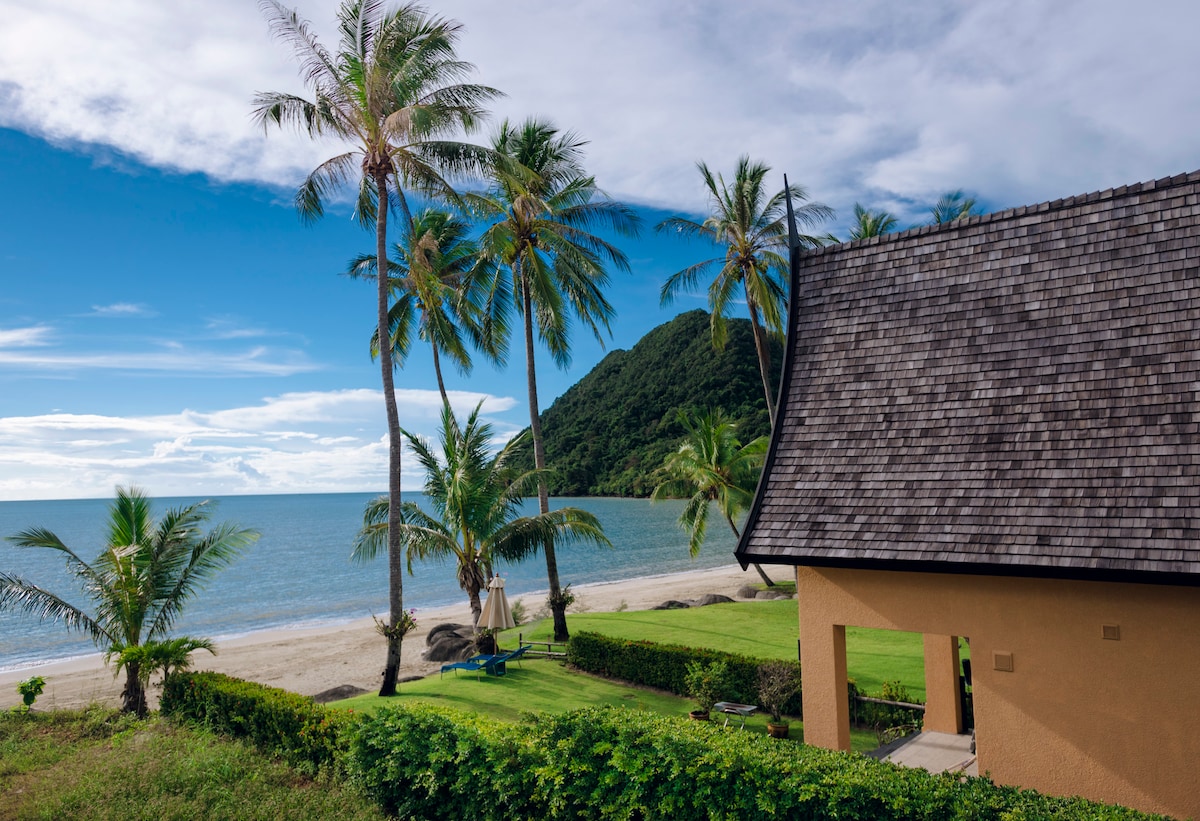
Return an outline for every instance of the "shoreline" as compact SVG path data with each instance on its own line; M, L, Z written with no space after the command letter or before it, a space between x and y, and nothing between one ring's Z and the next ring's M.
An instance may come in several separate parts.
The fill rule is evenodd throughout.
M215 656L200 652L193 655L193 670L214 671L311 696L335 687L347 685L370 691L378 686L383 664L384 648L370 617L336 624L260 630L217 641ZM720 567L574 585L577 612L611 612L621 610L646 610L668 599L693 599L710 592L735 598L739 587L759 582L757 575L734 564ZM123 676L115 677L99 652L0 672L0 710L20 704L15 684L35 674L46 678L46 688L34 709L82 707L94 702L119 707ZM462 602L417 612L418 626L403 643L401 678L438 672L441 663L422 660L428 629L445 622L470 624L470 610L464 593ZM531 614L541 603L545 590L511 596L510 602L525 600ZM155 703L158 687L151 686L151 697Z

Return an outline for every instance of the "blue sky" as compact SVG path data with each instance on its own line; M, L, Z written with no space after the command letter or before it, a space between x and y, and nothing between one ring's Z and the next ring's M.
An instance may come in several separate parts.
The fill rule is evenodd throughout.
M314 227L300 224L289 198L302 174L339 149L278 132L265 137L251 126L249 100L257 90L303 91L286 47L272 41L255 4L238 0L175 3L0 0L0 334L0 500L108 496L117 483L136 482L159 496L382 489L386 455L378 370L365 353L374 313L372 286L338 276L348 260L373 241L338 207ZM729 170L740 153L765 161L839 212L830 229L841 235L855 202L893 210L910 226L943 191L962 187L996 210L1200 168L1200 54L1191 43L1200 15L1194 4L1090 2L891 3L717 2L566 4L481 4L455 0L436 9L466 24L459 54L478 65L478 80L507 92L496 116L544 115L590 139L588 163L603 189L637 207L649 227L670 213L698 214L705 205L694 162ZM650 328L704 302L700 295L661 309L656 295L664 278L710 250L646 232L642 240L622 242L634 271L613 274L609 296L618 313L607 349L628 348ZM506 370L479 363L470 377L447 374L461 411L481 400L500 433L527 425L521 356L516 348ZM398 380L403 425L430 433L439 403L426 351L418 348ZM578 332L573 367L558 372L545 356L539 369L542 408L600 361L606 350ZM298 4L324 40L332 43L333 2ZM523 48L532 18L539 48Z

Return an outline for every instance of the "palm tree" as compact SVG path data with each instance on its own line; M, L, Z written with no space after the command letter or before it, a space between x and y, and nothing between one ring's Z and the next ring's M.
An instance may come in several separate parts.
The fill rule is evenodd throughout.
M454 558L459 586L467 593L476 626L482 610L479 596L497 560L516 562L554 542L573 539L611 547L598 520L589 512L569 507L529 516L519 516L520 505L541 476L537 470L518 474L509 467L513 455L524 443L524 436L517 436L491 456L488 452L493 440L493 427L479 419L481 404L474 409L464 427L459 424L449 405L443 406L441 440L438 450L423 438L403 432L426 474L424 493L434 511L432 516L410 501L403 504L400 534L406 549L410 574L414 560ZM381 551L386 520L386 499L380 498L368 503L353 555L357 560L371 559Z
M110 505L104 550L89 565L47 528L33 528L7 538L18 547L60 551L93 606L90 612L25 579L0 572L0 609L16 608L88 634L110 661L115 655L127 674L121 702L124 711L145 715L147 708L141 657L136 649L152 643L162 643L184 606L215 573L229 564L258 539L259 533L224 522L204 534L201 529L210 515L205 502L169 510L158 522L153 519L149 499L137 488L117 487L115 501ZM204 640L184 639L194 645L190 649L202 649Z
M337 12L341 37L337 53L330 53L319 43L304 20L275 0L260 0L275 35L293 47L313 99L270 91L255 95L255 119L265 127L291 125L318 139L331 134L353 145L352 150L330 158L310 173L297 192L296 203L302 218L313 221L323 214L325 198L355 182L359 192L357 214L362 223L375 226L377 286L376 293L377 332L380 338L388 337L390 279L387 274L387 214L394 201L407 222L411 222L402 183L427 191L454 195L438 169L464 169L478 162L482 152L461 143L441 139L475 126L486 102L498 94L494 89L462 82L474 68L456 58L455 43L462 27L456 22L429 16L421 6L407 5L385 12L376 0L346 0ZM399 527L401 444L390 345L382 345L379 356L389 441L389 524ZM400 665L402 634L396 629L403 619L402 564L398 536L389 536L389 617L392 630L387 636L387 657L380 695L393 695Z
M897 223L896 217L885 210L872 211L865 209L860 203L855 203L854 210L855 223L850 231L849 237L851 241L880 236L894 231Z
M768 411L772 427L775 419L775 399L770 385L771 367L767 332L783 334L786 309L788 264L785 208L788 191L795 202L808 199L805 190L798 185L768 196L763 183L771 168L744 156L740 157L732 180L728 185L720 174L714 175L704 162L697 163L709 197L709 215L701 222L678 216L668 218L657 226L658 231L672 230L684 236L704 238L725 249L723 255L699 262L671 275L661 289L661 303L668 304L682 291L692 290L701 276L717 265L717 275L708 288L712 342L715 349L722 350L726 342L726 319L740 290L744 296L751 322ZM795 210L796 219L802 225L813 226L833 216L832 210L819 203L808 203ZM818 247L825 243L825 236L800 235L800 243L806 247Z
M961 189L945 193L930 210L932 216L931 225L939 225L979 214L975 197L966 197Z
M693 558L697 555L705 538L710 505L714 502L736 538L741 538L736 523L737 517L751 506L768 445L768 437L761 436L743 446L736 437L736 424L721 411L690 412L681 410L677 417L687 434L683 444L665 460L662 471L666 478L652 491L652 501L673 498L687 498L688 502L680 516L678 524L689 533L689 549ZM759 566L754 566L767 585L774 585Z
M590 232L596 226L628 237L638 234L639 220L629 207L608 199L581 167L583 141L571 132L561 133L549 122L532 118L519 125L503 122L491 141L495 156L488 192L465 198L479 217L490 224L478 240L483 254L500 265L488 309L494 325L487 330L494 337L501 332L507 314L514 307L523 321L527 385L535 469L544 472L546 463L538 406L535 358L535 332L561 368L570 364L569 315L573 315L597 336L608 329L613 310L601 291L607 282L606 263L628 271L628 260L618 248ZM542 546L546 561L555 641L565 641L569 636L565 616L566 605L558 575L554 545L552 539ZM539 473L538 492L540 513L549 512L548 492L543 473Z
M389 333L393 366L401 367L410 350L414 322L419 337L430 344L436 378L443 405L449 402L441 367L441 354L445 352L464 374L473 366L464 333L477 346L494 358L481 334L481 285L491 273L488 261L480 258L477 245L468 238L471 226L443 210L428 208L416 214L405 242L395 244L388 266L392 302L389 311ZM373 254L363 254L351 261L348 273L351 277L374 279L378 261ZM377 357L379 336L376 328L371 339L371 354Z

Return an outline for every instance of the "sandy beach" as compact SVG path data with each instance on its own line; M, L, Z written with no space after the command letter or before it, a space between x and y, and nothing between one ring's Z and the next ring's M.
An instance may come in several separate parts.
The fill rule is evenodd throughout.
M371 691L379 687L384 657L383 643L369 618L350 623L322 628L265 631L218 643L216 656L198 652L194 657L194 670L211 670L312 696L343 684ZM755 571L729 566L614 582L571 586L578 598L575 608L589 612L611 612L621 609L646 610L668 599L689 600L711 592L735 598L739 587L760 581ZM95 702L118 707L123 678L116 679L99 654L0 674L0 709L20 704L16 683L37 674L46 678L46 688L35 707L42 709L79 707ZM401 676L423 676L437 671L441 663L422 661L427 630L443 622L470 623L470 613L464 593L462 604L417 612L418 628L404 640ZM526 610L532 614L543 604L544 594L524 596L518 593L510 596L511 601L525 599Z

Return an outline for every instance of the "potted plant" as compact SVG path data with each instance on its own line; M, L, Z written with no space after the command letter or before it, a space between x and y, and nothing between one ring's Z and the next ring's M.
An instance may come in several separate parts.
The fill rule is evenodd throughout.
M759 703L769 713L768 734L774 738L788 738L789 724L782 716L783 709L788 702L801 688L801 679L799 665L795 663L782 661L773 661L759 665L757 683Z
M692 662L687 665L685 684L688 694L695 700L697 709L690 712L690 717L695 720L708 720L712 707L721 697L723 691L727 686L728 670L725 662L713 662L706 665L699 662Z

